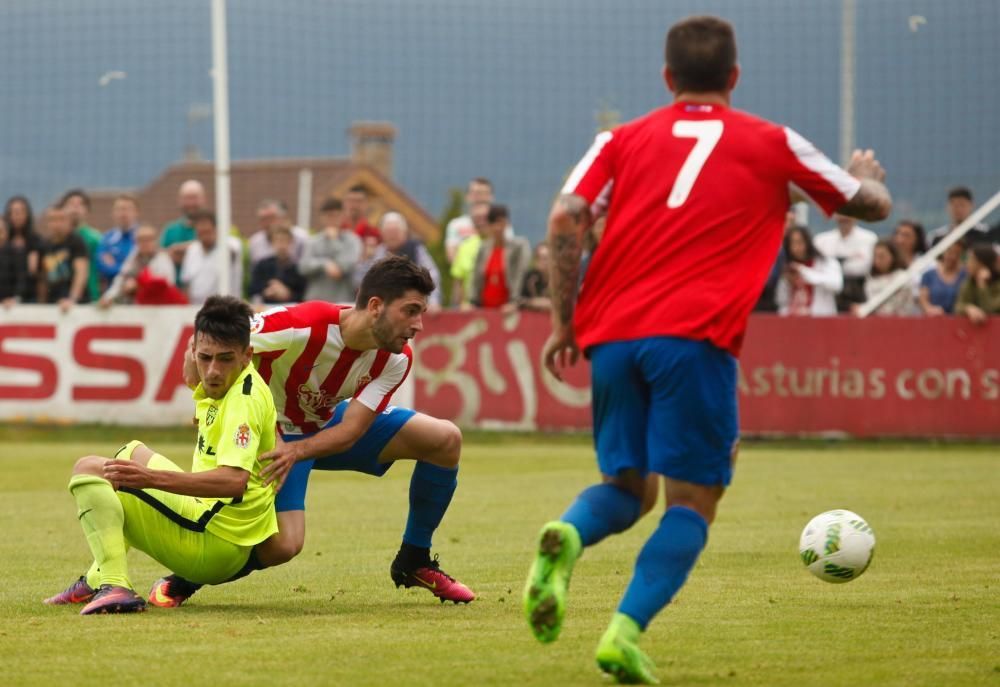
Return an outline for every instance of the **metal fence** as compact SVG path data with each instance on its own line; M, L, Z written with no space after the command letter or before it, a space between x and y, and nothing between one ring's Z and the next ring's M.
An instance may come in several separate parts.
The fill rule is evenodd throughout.
M666 27L689 13L717 13L736 25L743 75L734 104L795 127L836 158L845 139L876 149L889 172L898 216L915 216L932 226L943 221L946 188L967 184L983 199L1000 187L1000 64L994 47L1000 24L1000 4L994 0L713 0L499 0L488 3L475 0L231 0L227 9L232 158L341 157L348 153L347 129L355 120L389 120L399 131L393 150L395 180L435 216L446 206L448 190L479 174L493 179L499 199L511 206L516 230L533 239L541 237L548 203L597 128L638 115L668 100L659 76ZM0 9L0 37L6 53L0 67L6 102L0 136L0 196L26 193L37 206L47 204L68 187L143 187L186 153L212 156L210 0L7 0Z

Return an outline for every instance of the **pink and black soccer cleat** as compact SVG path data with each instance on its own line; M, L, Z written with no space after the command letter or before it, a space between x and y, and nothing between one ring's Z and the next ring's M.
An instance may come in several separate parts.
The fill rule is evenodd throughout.
M180 606L196 592L202 586L190 582L176 575L169 575L156 581L150 591L147 601L157 607L166 608L172 608Z
M397 588L401 586L406 588L415 587L420 587L430 590L441 602L450 601L456 604L461 603L468 603L475 599L475 594L467 587L442 571L436 555L434 559L423 565L409 571L397 566L395 560L390 569L391 577Z
M146 602L130 588L112 585L101 585L92 599L81 611L81 615L130 613L146 611Z
M61 605L87 603L94 597L96 591L87 584L85 576L81 576L78 580L74 581L67 589L60 593L44 600L44 604L55 605Z

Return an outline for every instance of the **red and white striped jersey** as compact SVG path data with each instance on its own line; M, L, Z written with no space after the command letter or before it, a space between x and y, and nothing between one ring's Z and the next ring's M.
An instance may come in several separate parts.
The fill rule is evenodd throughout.
M256 368L271 390L278 413L278 426L282 434L308 434L320 431L331 417L335 407L341 400L354 398L374 412L382 412L388 405L392 395L407 376L412 363L412 351L408 345L398 355L382 349L359 351L345 346L340 327L340 312L348 308L321 301L310 301L298 305L277 307L256 315L252 321L251 338Z
M607 224L599 246L588 265L574 320L577 343L584 348L605 342L660 336L707 340L738 356L749 315L763 288L781 244L790 184L799 187L828 214L844 204L859 190L860 182L838 167L795 131L725 106L677 102L600 135L567 180L562 193L581 195L597 214L607 210Z

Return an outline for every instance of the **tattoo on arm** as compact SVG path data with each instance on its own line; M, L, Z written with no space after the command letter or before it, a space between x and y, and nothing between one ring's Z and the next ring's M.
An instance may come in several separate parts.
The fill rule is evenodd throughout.
M580 196L568 194L560 197L550 219L549 230L549 239L552 258L550 272L550 290L553 318L558 326L567 326L571 324L578 290L583 231L591 225L590 210L585 200Z
M587 228L585 227L579 227L580 224L590 225L590 209L586 201L580 196L573 194L564 194L559 197L557 202L578 226L578 228Z
M891 211L892 203L890 194L887 188L883 183L870 179L863 179L860 187L856 194L844 205L837 209L838 213L856 218L865 221L880 221L886 218Z
M554 314L561 325L567 325L571 323L575 306L579 276L579 267L581 252L580 237L574 234L561 233L552 236L552 272L550 286Z

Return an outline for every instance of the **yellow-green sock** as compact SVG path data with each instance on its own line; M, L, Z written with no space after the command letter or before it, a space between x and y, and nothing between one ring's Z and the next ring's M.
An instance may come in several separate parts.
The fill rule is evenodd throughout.
M75 475L70 479L69 488L78 505L78 516L89 546L94 557L94 562L87 574L88 584L96 588L92 583L93 573L97 573L98 585L108 584L132 588L127 571L127 546L124 535L124 511L109 481L93 475Z
M100 569L96 561L94 561L88 570L85 575L85 580L92 589L97 589L100 584Z

